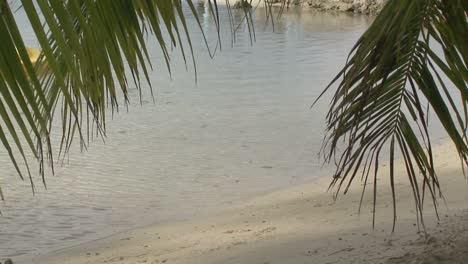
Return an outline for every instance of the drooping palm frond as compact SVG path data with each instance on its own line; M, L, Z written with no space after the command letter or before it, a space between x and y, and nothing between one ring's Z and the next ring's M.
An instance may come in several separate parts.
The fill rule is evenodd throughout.
M145 35L149 33L154 35L161 50L169 70L170 50L173 46L179 46L185 60L192 49L186 20L181 1L177 0L151 1L102 0L98 1L86 0L65 1L61 0L21 0L21 7L29 20L42 50L40 57L33 65L9 4L6 0L0 0L0 139L21 178L28 176L34 189L26 153L28 149L40 163L41 174L44 180L44 161L48 160L53 167L53 156L50 136L53 119L58 109L61 113L62 135L60 151L67 152L76 133L82 144L86 145L85 131L91 126L96 126L101 133L105 133L106 107L118 109L117 95L121 92L127 104L128 98L129 74L134 84L141 91L141 79L149 81L148 73L151 67ZM195 12L192 1L186 1L191 10ZM127 66L130 72L125 71Z
M377 187L377 177L382 149L390 149L390 182L393 194L394 216L394 227L396 219L396 199L394 180L394 158L398 150L403 158L414 196L418 222L424 225L422 214L425 194L430 194L437 213L437 198L440 193L439 184L434 164L428 117L429 111L434 112L455 145L464 165L468 164L467 130L468 76L468 44L467 4L462 0L411 0L393 0L388 2L371 26L358 41L352 50L346 64L327 89L334 83L338 82L338 88L334 94L327 117L327 133L322 150L327 162L336 161L337 169L330 187L334 189L337 196L342 190L345 194L351 184L359 175L364 182L363 194L368 183L372 180L374 191L374 222Z
M38 161L42 180L45 186L44 170L47 161L53 171L54 155L59 157L68 151L74 139L78 138L83 149L89 144L90 128L97 130L100 135L105 136L106 110L109 106L114 111L119 110L118 95L123 96L125 105L129 101L128 92L129 86L135 86L141 92L141 82L147 82L152 90L149 80L149 73L152 67L147 44L158 44L170 74L170 56L172 48L178 46L185 61L194 58L188 23L186 19L188 12L193 16L200 29L199 33L204 34L193 0L136 0L132 1L122 0L23 0L19 1L38 41L41 55L31 54L31 50L26 47L11 7L7 0L0 0L0 139L20 178L29 178L34 193L34 183L30 169L31 155ZM53 148L50 137L53 127L54 118L60 120L62 136L58 154L52 152ZM219 36L219 21L217 1L207 0L207 4L217 21L215 26ZM155 37L157 43L148 43L148 33ZM251 23L251 15L246 15L247 23ZM245 8L244 13L249 14L251 9ZM205 38L205 43L210 54L212 54ZM196 79L196 66L193 60L194 70ZM230 10L230 2L226 1Z

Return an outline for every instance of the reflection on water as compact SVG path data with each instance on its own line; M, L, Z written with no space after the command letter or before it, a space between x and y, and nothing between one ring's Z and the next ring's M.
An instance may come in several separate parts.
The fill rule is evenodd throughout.
M328 171L320 166L317 155L322 137L326 101L311 110L309 106L342 65L348 50L370 21L364 17L314 13L289 10L275 25L273 33L271 25L265 25L265 11L259 8L254 17L256 24L256 43L252 47L246 27L240 27L232 48L226 10L221 9L222 51L218 52L214 60L210 60L199 34L192 34L198 73L198 84L194 80L192 66L186 71L179 52L174 51L172 81L168 76L160 52L154 44L150 54L157 68L150 77L156 91L156 105L147 96L141 107L138 103L138 93L132 89L132 103L128 113L124 112L108 121L108 137L105 144L98 140L92 143L87 153L80 153L78 148L73 149L66 164L56 170L56 177L47 177L48 191L38 186L38 193L34 198L27 183L20 182L2 148L0 155L1 182L7 201L0 208L4 214L0 219L0 256L18 257L26 261L35 255L102 237L127 229L147 224L182 219L230 206L234 203L260 193L312 180ZM213 21L202 4L197 9L202 15L202 25L208 34L208 41L213 47L217 40ZM23 28L28 44L34 46L35 41L25 21ZM196 23L189 17L191 31L197 32ZM20 11L17 16L23 18Z

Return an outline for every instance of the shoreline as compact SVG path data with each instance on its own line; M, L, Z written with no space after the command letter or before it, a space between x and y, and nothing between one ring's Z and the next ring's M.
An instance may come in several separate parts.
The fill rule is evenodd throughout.
M375 230L372 229L372 190L367 191L361 213L357 212L362 184L356 181L349 194L339 196L336 203L326 191L330 178L321 177L315 182L268 193L219 213L194 219L145 227L59 251L34 259L33 263L215 263L310 263L382 263L407 263L425 258L426 263L457 263L468 256L468 184L462 173L459 160L450 142L435 147L434 152L443 193L447 199L448 210L440 200L439 214L441 218L439 223L428 200L424 213L428 237L418 230L412 197L403 169L401 161L396 161L397 209L397 223L395 233L391 232L393 216L391 194L383 163L379 179ZM438 259L448 259L452 262L434 262Z
M289 3L290 7L299 7L306 10L313 10L325 12L331 11L340 12L344 12L361 14L368 15L374 15L378 14L383 7L387 0L320 0L294 0ZM251 5L252 7L263 6L266 0L252 0ZM273 6L281 7L281 0L269 0ZM238 4L240 0L230 0L230 4L234 6ZM226 1L221 0L217 5L227 5ZM198 0L203 2L207 0Z

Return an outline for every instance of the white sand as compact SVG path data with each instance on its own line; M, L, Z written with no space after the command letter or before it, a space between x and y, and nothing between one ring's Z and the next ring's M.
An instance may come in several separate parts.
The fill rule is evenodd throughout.
M461 163L450 144L445 144L436 148L435 155L442 188L446 197L448 209L441 203L440 214L441 218L439 226L428 199L425 217L428 237L418 232L414 210L414 202L401 162L397 162L397 176L398 221L395 233L391 233L393 214L390 189L387 184L388 173L381 170L379 182L376 228L372 230L372 192L370 187L361 215L356 214L362 185L357 180L348 196L340 196L335 204L326 189L330 179L326 176L317 183L300 186L264 195L238 207L209 217L182 222L153 226L117 235L110 238L54 253L50 256L36 260L36 263L201 263L283 264L306 263L468 263L468 184L461 171Z

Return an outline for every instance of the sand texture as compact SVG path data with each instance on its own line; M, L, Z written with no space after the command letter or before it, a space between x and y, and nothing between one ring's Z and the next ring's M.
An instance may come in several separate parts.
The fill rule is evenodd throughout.
M436 218L429 199L426 203L425 214L426 235L417 224L413 196L400 160L396 162L397 207L398 211L396 231L392 234L393 209L391 201L391 191L388 185L388 173L383 163L379 179L375 229L372 229L372 189L370 185L360 215L357 210L362 186L360 180L356 181L347 195L340 196L335 203L331 194L326 191L330 178L324 176L317 182L270 193L218 214L180 222L151 226L61 251L35 260L35 263L120 263L234 263L250 264L349 263L384 263L388 264L405 263L447 263L468 264L468 194L467 181L461 170L461 163L450 143L436 147L435 156L442 189L446 199L446 206L440 201L440 221Z

